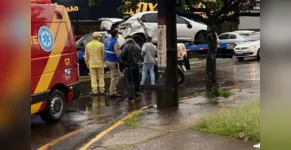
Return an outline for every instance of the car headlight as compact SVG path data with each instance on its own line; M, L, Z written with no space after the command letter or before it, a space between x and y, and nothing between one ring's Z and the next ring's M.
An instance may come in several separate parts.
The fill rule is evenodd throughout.
M249 46L248 49L253 50L255 50L255 46Z

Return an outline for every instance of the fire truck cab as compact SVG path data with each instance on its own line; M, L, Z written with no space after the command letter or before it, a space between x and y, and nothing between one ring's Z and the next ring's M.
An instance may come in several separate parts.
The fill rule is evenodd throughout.
M78 68L78 64L74 37L71 26L70 20L65 7L57 5L53 5L47 0L40 1L35 0L31 0L31 115L39 114L44 121L49 122L54 122L60 119L64 115L65 102L70 102L78 98L80 94ZM38 4L40 3L47 3L45 4Z

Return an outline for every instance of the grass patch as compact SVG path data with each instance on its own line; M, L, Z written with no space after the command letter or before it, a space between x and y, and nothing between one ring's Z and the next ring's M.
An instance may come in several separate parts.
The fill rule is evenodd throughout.
M138 121L137 123L138 119L139 118L144 115L144 112L140 110L138 111L133 112L131 117L126 119L125 120L124 122L127 127L133 128L137 128L138 126Z
M204 132L221 135L228 136L235 138L254 141L257 142L261 141L260 140L260 102L255 102L247 104L241 106L241 107L229 109L224 109L220 111L216 114L214 115L209 114L202 118L200 122L196 125L191 128L194 130L198 130Z
M220 90L219 93L220 96L226 98L230 97L232 94L230 91L226 90Z
M218 97L212 92L206 92L205 95L205 97L212 99L213 98Z

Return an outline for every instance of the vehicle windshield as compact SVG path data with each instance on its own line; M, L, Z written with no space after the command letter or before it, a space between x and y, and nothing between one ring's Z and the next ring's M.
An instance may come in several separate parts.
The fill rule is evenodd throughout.
M81 45L82 43L84 47L87 43L88 43L92 41L93 37L92 38L91 34L87 34L83 36L83 37L76 41L76 45ZM105 33L101 33L101 35L100 42L103 43L105 42L106 38L106 37Z
M248 36L245 40L245 42L253 41L257 41L260 40L260 34L255 34Z
M81 45L85 38L86 39L87 38L89 34L87 34L85 35L76 41L76 45Z

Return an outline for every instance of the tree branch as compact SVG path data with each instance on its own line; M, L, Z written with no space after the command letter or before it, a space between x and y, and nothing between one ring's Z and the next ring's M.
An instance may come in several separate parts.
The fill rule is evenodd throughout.
M204 5L206 10L205 11L206 14L209 18L211 15L211 13L209 8L208 7L206 2L202 1L201 3Z
M237 5L238 3L242 1L243 0L230 0L225 4L224 5L218 12L213 15L216 16L216 17L221 15L225 13L228 13L230 10L231 9Z

